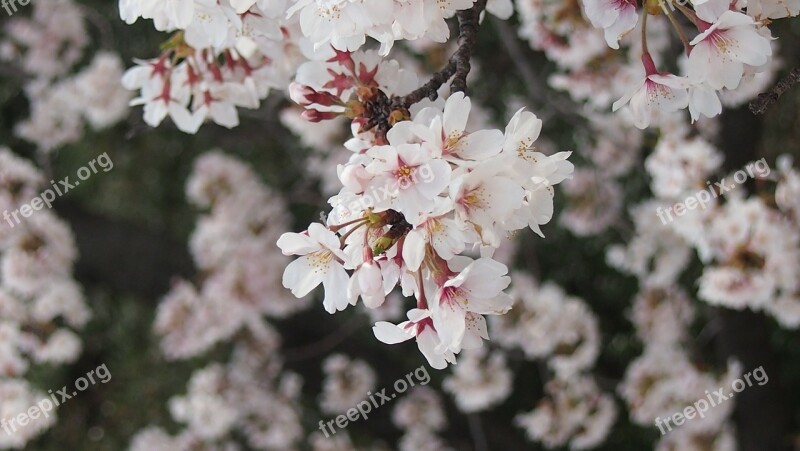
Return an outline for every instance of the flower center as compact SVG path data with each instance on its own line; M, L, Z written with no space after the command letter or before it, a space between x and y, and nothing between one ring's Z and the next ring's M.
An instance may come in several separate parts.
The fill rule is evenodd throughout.
M329 269L330 263L334 257L332 251L324 249L312 253L308 255L310 265L315 273L325 272Z

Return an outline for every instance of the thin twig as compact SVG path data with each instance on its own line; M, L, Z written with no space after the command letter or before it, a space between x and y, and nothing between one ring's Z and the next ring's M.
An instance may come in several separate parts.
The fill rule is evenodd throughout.
M668 18L671 24L677 33L684 47L687 57L691 52L692 48L688 39L683 29L669 9L662 1L660 4L662 9L664 13Z
M483 426L479 416L477 413L470 413L467 417L474 445L476 451L487 451L489 450Z
M578 121L577 107L574 103L559 95L555 95L544 80L542 75L537 74L528 63L531 59L522 46L514 31L507 21L494 18L492 24L496 30L505 50L519 73L524 84L529 98L550 107L562 115ZM541 119L546 119L554 113L550 111L539 114Z
M326 354L335 348L363 326L363 317L357 315L352 318L344 325L335 331L318 341L298 348L286 349L283 353L287 361L300 361L318 357Z
M795 68L785 77L778 82L770 91L760 94L757 99L752 101L749 105L749 109L753 114L758 115L765 113L770 106L777 102L781 95L800 82L800 68Z
M414 104L419 102L426 98L434 101L438 96L438 89L451 78L455 72L456 66L452 58L447 65L441 70L433 75L429 81L422 86L405 96L401 100L402 105L407 108Z
M86 19L96 27L100 35L100 40L104 49L111 50L116 47L114 36L111 25L107 18L97 10L91 7L85 5L81 5L80 8Z

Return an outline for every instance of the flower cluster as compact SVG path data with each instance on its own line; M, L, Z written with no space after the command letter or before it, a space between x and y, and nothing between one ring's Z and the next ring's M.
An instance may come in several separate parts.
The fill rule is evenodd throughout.
M190 247L197 265L205 275L199 287L186 280L178 281L159 307L155 325L156 331L163 336L162 347L169 358L188 358L202 353L219 342L227 340L243 329L260 329L262 315L280 318L288 316L307 306L307 302L297 301L280 288L279 279L280 271L287 263L286 257L270 251L281 232L287 229L288 219L282 199L263 186L251 169L240 162L213 150L196 161L194 173L187 185L188 196L197 207L211 210L208 214L201 217L190 241Z
M702 116L713 117L721 113L722 105L719 96L720 90L736 90L742 82L767 69L772 56L771 35L766 25L772 20L800 13L800 5L787 5L783 8L777 8L779 1L770 1L760 7L745 7L745 2L710 1L686 3L667 0L647 0L639 8L636 2L628 0L584 0L584 12L595 27L603 30L606 41L611 48L619 49L619 39L635 29L641 11L641 62L644 75L633 89L613 104L614 111L628 104L636 127L644 128L648 126L653 116L659 113L671 113L688 107L693 121ZM666 17L684 45L686 59L681 61L684 75L677 75L662 68L667 64L657 65L648 48L647 21L650 15ZM678 20L683 15L697 32L691 40L687 36L685 26Z
M634 300L631 319L645 347L643 354L632 362L619 389L635 423L650 427L656 417L664 418L703 397L704 391L714 387L727 385L741 374L741 365L731 360L725 372L714 372L695 363L685 350L691 338L689 328L696 319L691 298L678 283L694 251L705 266L697 282L699 299L710 304L740 310L746 308L771 314L785 328L797 328L800 322L795 273L800 266L797 219L793 212L796 190L796 172L788 158L780 158L777 175L771 175L764 160L755 184L759 193L748 198L744 189L728 192L731 177L722 177L705 207L669 223L658 220L655 212L691 192L708 188L711 182L705 182L722 164L719 152L699 136L688 138L674 131L659 142L654 153L644 162L651 177L651 191L657 196L630 209L636 232L626 246L612 246L607 255L610 264L639 278L639 292ZM733 449L734 437L731 422L732 405L718 405L702 419L698 419L663 437L656 447L664 450L683 449L701 441L718 450Z
M641 129L652 124L662 124L671 114L688 108L693 122L703 117L716 117L723 107L735 107L747 102L766 89L780 63L772 56L778 48L768 27L773 20L797 15L800 11L800 3L775 0L753 3L718 0L699 2L652 0L637 2L630 0L583 0L581 10L562 0L517 0L516 5L521 21L520 35L557 64L559 70L548 79L550 87L568 92L575 99L601 111L626 109L625 119ZM672 53L672 41L682 41L685 54L677 58Z
M756 198L744 200L733 198L702 224L703 243L697 243L698 250L703 252L707 264L699 281L700 287L699 296L711 304L737 309L748 308L770 312L785 326L795 328L800 326L800 301L797 297L798 288L796 270L800 265L800 232L794 224ZM773 238L780 236L780 241Z
M77 256L74 239L68 226L51 211L41 211L17 227L0 224L0 418L12 418L47 396L25 380L26 373L35 365L48 364L60 365L74 362L81 353L82 343L75 331L82 328L90 318L90 313L84 301L82 290L72 278L72 267ZM0 211L14 210L31 198L45 182L44 176L35 166L16 156L8 148L0 148ZM0 448L19 448L55 423L55 418L41 416L14 434L0 433Z
M137 65L126 72L122 82L127 89L139 91L139 96L132 101L132 105L144 105L144 121L151 126L158 126L168 115L180 130L187 133L195 133L205 121L210 120L229 129L239 124L238 107L253 109L258 108L262 99L266 97L270 89L278 85L281 75L271 63L270 57L258 51L247 56L234 48L218 52L208 48L196 49L187 45L183 40L184 35L178 34L171 41L174 46L166 50L157 58L149 60L137 60Z
M454 367L452 376L445 379L442 385L444 390L452 394L459 409L463 412L469 413L486 410L506 399L512 391L512 374L507 366L505 354L500 350L490 352L484 347L476 350L465 351L459 364Z
M342 414L355 406L364 399L366 393L376 390L376 376L374 370L364 361L351 359L344 355L336 354L325 359L322 366L325 375L319 404L322 411L331 414Z
M252 449L292 449L303 433L297 406L302 381L296 374L283 371L281 358L277 351L280 344L279 335L266 324L259 334L238 342L234 349L231 361L226 364L215 363L195 372L190 381L187 395L172 398L168 404L172 418L186 427L177 434L171 435L159 427L153 426L140 431L133 439L129 449L133 451L158 451L200 449L217 449L221 450L238 449L236 442L230 436L237 432L243 434Z
M336 58L343 72L324 71L316 65L300 67L300 74L325 74L329 81L314 79L316 86L294 85L294 99L307 107L313 120L345 114L353 117L355 137L347 144L354 153L347 163L337 168L343 189L329 200L332 208L326 224L313 223L302 233L285 234L277 243L285 254L302 256L285 269L283 284L300 298L322 283L325 288L324 306L330 314L355 304L360 297L368 308L378 308L398 283L406 296L415 296L418 305L408 313L409 320L399 325L379 321L373 328L378 339L390 344L414 338L433 368L444 368L463 347L474 348L487 338L484 315L504 314L511 306L510 299L503 291L510 283L507 266L486 256L476 259L460 255L471 246L481 246L486 251L499 247L505 234L527 227L541 235L540 226L551 220L553 209L553 187L569 176L573 166L566 161L568 151L549 156L537 152L534 145L541 129L541 122L534 114L520 110L511 119L504 132L494 129L467 131L471 100L459 92L452 94L442 107L426 107L404 120L402 107L390 111L388 117L377 114L383 105L395 106L396 93L403 94L402 77L387 77L397 64L368 65L360 60L370 54L354 57L339 51ZM383 80L395 80L395 86L384 86Z
M515 273L511 295L517 302L517 306L509 315L493 319L498 341L502 346L509 349L520 348L528 359L547 359L549 367L558 375L567 378L575 374L592 368L599 353L600 343L600 335L596 319L584 302L577 298L569 296L558 286L550 282L539 285L529 276L523 273Z
M516 424L525 429L528 437L549 447L570 446L576 449L586 449L602 443L616 420L617 409L612 397L598 388L590 375L600 350L600 335L596 317L582 300L569 296L551 281L540 285L528 275L520 272L513 274L514 284L509 293L515 301L515 308L507 315L491 318L496 341L505 352L521 348L527 360L544 360L555 376L545 386L546 397L539 402L534 410L517 416Z
M163 31L176 31L162 47L162 53L157 58L136 61L137 65L126 73L123 82L127 89L140 91L132 105L144 105L144 120L152 127L158 126L168 115L181 131L194 134L204 122L210 121L228 128L236 127L239 123L237 108L256 109L272 89L284 90L299 64L309 59L325 57L331 52L328 48L314 50L300 31L298 21L286 18L286 2L244 1L238 0L215 2L188 0L172 0L165 2L138 0L120 0L120 16L130 24L139 18L152 19L156 28Z
M3 29L6 38L0 41L3 51L0 60L19 61L19 65L25 72L47 79L53 79L65 75L80 61L89 42L84 15L77 4L71 0L45 0L33 4L33 13L30 18L14 17L4 24Z
M365 43L367 35L381 43L381 54L386 56L396 40L416 40L424 38L437 42L446 42L450 32L446 20L459 11L471 8L476 0L379 0L368 2L349 0L297 0L288 11L289 15L299 15L300 25L304 35L309 37L316 47L329 44L339 51L356 51ZM511 0L489 0L487 8L490 12L503 18L508 18L512 11Z
M207 120L229 128L239 124L238 108L258 108L269 91L282 91L296 104L282 110L280 120L318 153L306 162L305 172L318 176L331 209L300 233L289 233L284 203L259 184L251 170L218 154L200 161L188 191L193 202L211 212L201 218L190 245L203 277L199 283L178 282L162 304L157 322L166 354L174 359L195 356L224 341L261 346L264 354L278 351L262 316L281 318L307 305L312 290L323 284L325 310L331 314L355 306L368 311L376 338L387 345L414 340L429 364L439 370L461 358L443 385L461 412L473 413L501 403L512 390L511 356L538 361L548 381L543 399L514 421L533 440L550 447L592 448L604 442L617 416L617 405L591 374L601 352L600 327L588 304L554 283L511 272L505 238L529 226L538 235L553 216L554 186L562 182L566 204L557 222L577 237L601 237L609 230L624 237L604 253L610 266L637 279L629 317L645 351L631 363L616 390L635 424L651 428L655 417L669 415L739 374L740 366L732 360L725 369L709 369L683 349L692 345L689 329L702 313L694 303L767 312L786 328L800 327L800 290L794 276L800 268L800 174L783 158L774 177L756 179L757 195L716 193L710 181L723 179L723 155L713 145L722 106L739 106L763 91L779 67L770 22L800 13L798 0L696 1L642 0L516 0L520 36L556 64L546 83L585 105L581 110L557 97L551 106L585 118L587 123L569 129L586 165L574 171L567 152L553 153L539 137L543 122L531 112L509 107L505 129L496 129L464 91L477 27L484 9L506 19L512 13L510 0L306 0L266 2L262 0L120 0L124 20L152 19L158 30L174 32L157 58L139 62L124 76L125 87L138 91L146 123L156 127L168 114L179 129L193 134ZM244 436L252 447L288 449L300 439L295 379L288 375L283 389L281 357L250 356L247 362L270 375L262 385L235 361L197 371L186 394L169 403L173 418L188 427L176 437L154 429L140 434L133 449L186 449L200 446L233 447L230 436ZM440 437L447 420L438 393L418 386L395 405L394 422L404 432L397 449L447 449ZM353 407L376 383L375 371L365 362L336 354L324 361L320 411L333 414ZM699 442L717 450L732 449L731 402L660 440L657 450L695 449ZM420 52L437 64L443 56L427 46L449 38L448 18L456 16L459 27L459 43L441 71L429 77L405 52ZM655 213L704 188L715 194L706 206L667 224ZM345 430L330 439L311 434L312 449L355 449ZM695 255L703 265L695 300L680 284ZM533 98L539 71L520 71ZM630 209L623 203L641 187L651 193ZM275 288L281 271L281 284L303 301L292 300ZM481 347L488 338L487 314L497 348ZM253 402L244 399L248 383L257 386ZM381 49L367 50L367 36L379 42ZM659 128L655 138L640 131L650 125ZM511 65L527 64L512 51ZM683 56L672 55L679 40L683 45ZM201 427L215 411L214 427ZM269 406L257 412L256 401Z
M253 449L291 449L303 434L297 407L302 381L296 374L284 370L280 351L280 335L264 317L286 318L309 304L288 296L279 284L280 269L286 265L286 257L272 251L276 238L287 226L288 219L282 199L263 185L253 171L240 161L212 150L196 161L193 173L187 184L187 195L196 206L211 211L200 218L190 241L190 248L196 264L202 272L201 282L196 286L188 281L178 280L159 307L154 329L162 338L162 349L168 359L184 359L201 355L219 343L230 342L233 348L229 362L213 364L197 371L189 382L187 395L170 399L169 407L172 418L186 426L179 434L171 435L156 426L139 432L131 445L131 450L185 450L203 446L231 449L235 442L231 436L241 432Z
M35 144L41 152L50 152L65 145L79 141L84 131L84 125L88 123L93 130L103 130L127 117L130 95L120 84L124 64L118 55L105 51L98 52L93 57L89 65L74 74L70 73L83 56L89 42L84 22L84 16L78 5L69 0L45 0L34 4L34 12L32 18L14 18L5 25L4 29L7 39L0 36L0 48L5 47L7 55L0 55L0 62L4 59L19 61L19 65L31 79L26 83L25 93L30 103L30 117L15 126L16 135Z
M725 374L716 375L708 371L704 371L691 363L685 351L675 347L654 346L648 349L628 367L623 381L619 387L620 394L626 402L633 422L645 426L652 426L656 418L666 418L690 405L697 400L704 398L711 388L728 385L741 374L741 365L731 361ZM717 405L702 417L695 418L663 437L658 445L659 449L683 449L675 444L704 441L709 443L729 441L731 432L728 420L733 410L734 403L725 403ZM716 446L711 449L732 449Z
M549 448L555 448L569 444L571 449L589 449L597 446L604 440L616 418L617 410L612 397L600 391L593 379L587 376L578 376L573 378L563 379L554 379L545 385L546 397L540 401L536 409L529 413L516 417L516 423L526 429L528 436L533 440L540 441Z

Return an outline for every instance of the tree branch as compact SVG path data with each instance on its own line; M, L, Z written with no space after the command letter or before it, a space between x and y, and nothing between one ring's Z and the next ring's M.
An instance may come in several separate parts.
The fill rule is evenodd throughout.
M752 101L749 105L749 109L753 114L757 115L765 113L770 106L777 102L780 96L794 86L795 84L800 83L800 68L795 68L784 78L779 81L770 91L760 94L757 99Z
M398 103L406 108L426 98L434 101L438 96L438 89L453 77L451 87L453 92L462 92L466 90L466 78L471 68L470 60L476 44L479 25L480 16L486 6L487 0L477 0L471 9L459 11L457 15L459 24L459 47L450 58L446 66L434 74L430 80L422 86L405 96L400 98Z
M458 18L460 35L459 36L459 48L454 55L456 65L456 69L451 86L451 92L466 92L466 80L471 68L470 60L477 41L477 34L479 27L480 16L486 6L487 0L477 0L472 9L458 12Z

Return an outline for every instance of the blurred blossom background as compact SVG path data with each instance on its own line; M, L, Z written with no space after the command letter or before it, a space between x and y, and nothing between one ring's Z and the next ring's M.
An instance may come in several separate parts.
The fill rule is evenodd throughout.
M434 370L412 341L390 346L375 339L375 322L401 323L415 303L396 288L377 309L359 303L333 316L324 310L322 289L298 299L282 283L283 271L293 260L275 244L284 232L300 232L331 211L328 200L342 188L336 167L350 159L351 124L343 118L311 123L289 96L289 84L302 60L301 44L273 45L286 58L262 79L264 96L249 107L220 106L202 127L174 112L158 128L148 125L159 112L140 97L133 69L145 67L167 48L176 62L188 44L143 19L126 25L117 3L88 0L33 0L10 15L0 8L0 212L12 212L67 176L82 183L15 226L0 222L0 417L7 420L104 363L114 378L91 386L45 417L11 434L0 429L0 449L117 451L204 450L519 450L562 449L711 451L800 449L800 216L800 174L793 164L800 154L800 89L789 89L761 115L751 113L747 104L800 64L800 25L794 17L772 22L772 60L735 89L721 90L722 114L692 123L685 111L662 115L642 131L626 109L612 114L611 104L636 85L627 53L637 52L638 31L622 39L623 51L614 53L588 19L582 2L562 0L514 0L512 13L496 12L507 2L493 1L479 31L468 82L471 108L469 127L500 129L524 106L544 121L534 151L550 156L568 149L575 172L554 191L552 220L540 226L544 239L527 229L505 235L493 258L509 267L511 311L488 318L488 342L457 355L457 364ZM422 83L445 64L456 47L454 19L449 44L424 39L396 42L390 56ZM678 412L759 367L770 377L663 436L654 422ZM430 377L329 437L319 428L384 388L392 394L395 382L425 364ZM709 205L662 222L657 213L763 159L767 167ZM687 63L673 56L682 49L664 17L650 18L650 51L670 70ZM79 180L75 173L105 152L114 168ZM402 86L403 72L386 77ZM195 1L198 9L218 2Z

